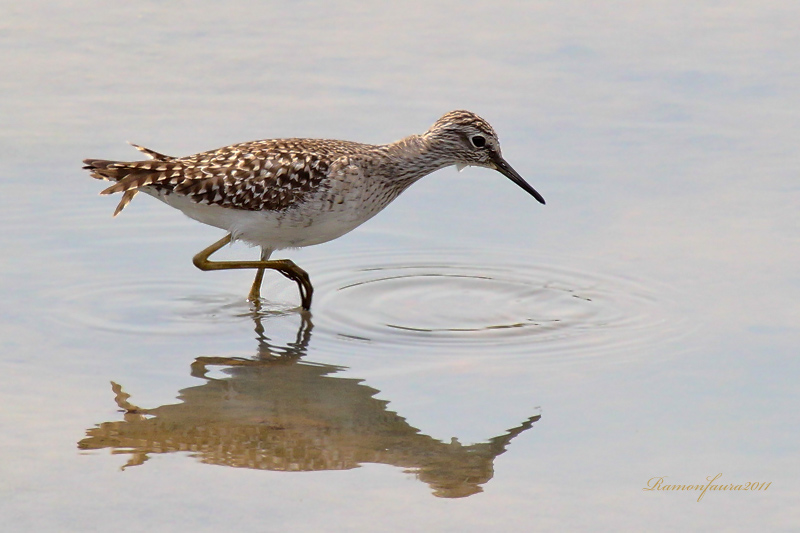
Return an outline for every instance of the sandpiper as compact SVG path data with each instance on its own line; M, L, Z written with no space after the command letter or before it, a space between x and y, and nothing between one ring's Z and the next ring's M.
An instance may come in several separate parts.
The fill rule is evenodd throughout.
M313 291L308 274L288 259L269 260L273 251L323 243L344 235L377 214L409 186L424 176L447 166L480 166L498 170L544 205L544 199L503 159L495 130L486 121L469 111L457 110L444 115L423 134L409 136L391 144L375 145L336 140L308 139L281 139L252 141L183 157L172 157L133 144L151 160L126 162L87 158L83 163L94 178L116 182L100 194L124 193L113 215L118 215L139 191L149 194L200 222L226 230L227 235L197 254L192 261L201 270L256 269L257 273L248 298L257 302L265 269L274 269L298 284L303 309L309 310ZM209 257L225 245L238 239L261 247L260 261L211 261Z

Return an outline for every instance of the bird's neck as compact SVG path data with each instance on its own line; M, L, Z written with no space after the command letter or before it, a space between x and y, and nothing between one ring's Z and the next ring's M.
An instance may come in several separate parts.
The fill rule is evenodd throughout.
M437 144L427 135L412 135L393 143L381 146L383 157L382 166L393 179L404 183L408 186L423 177L439 169L456 163L446 156L446 152L438 149Z

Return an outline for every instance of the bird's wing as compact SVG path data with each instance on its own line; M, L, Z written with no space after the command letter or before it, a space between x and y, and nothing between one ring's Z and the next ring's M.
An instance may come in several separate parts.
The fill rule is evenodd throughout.
M147 149L139 149L155 159L148 161L125 162L94 159L83 160L86 167L94 178L116 182L100 193L105 195L120 192L124 194L115 214L121 212L141 187L150 187L168 194L180 194L198 203L245 210L280 210L288 208L300 201L305 195L321 186L328 174L331 164L354 149L355 143L302 139L286 139L248 142L181 158L171 158Z

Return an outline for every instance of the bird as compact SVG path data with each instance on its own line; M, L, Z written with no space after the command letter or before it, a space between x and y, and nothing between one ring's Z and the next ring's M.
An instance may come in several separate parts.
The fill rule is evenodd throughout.
M487 121L470 111L456 110L444 114L424 133L411 135L392 143L375 145L341 140L293 138L250 141L182 157L173 157L130 143L147 156L148 160L126 161L84 159L84 166L93 178L113 182L100 195L123 193L113 216L117 216L140 191L152 196L199 222L225 230L227 235L196 254L192 263L201 270L256 269L256 276L248 296L251 301L258 302L265 269L275 270L297 283L303 310L310 310L313 288L308 274L289 259L269 259L275 251L314 245L330 241L351 231L377 214L411 185L423 177L444 167L455 166L460 170L467 166L485 167L499 172L544 205L545 199L518 174L502 156L497 133ZM242 241L261 248L260 261L212 261L209 256L233 241Z

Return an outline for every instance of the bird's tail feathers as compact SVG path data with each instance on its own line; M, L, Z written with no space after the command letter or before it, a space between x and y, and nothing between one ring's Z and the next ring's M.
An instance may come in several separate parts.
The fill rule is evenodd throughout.
M85 159L83 168L89 170L92 177L96 179L115 182L114 184L102 191L100 195L107 195L119 192L124 193L114 213L115 217L129 204L140 188L154 183L161 175L158 168L148 161L128 162L114 161L99 159ZM128 143L135 148L146 155L152 160L162 162L173 161L175 158L132 143Z

